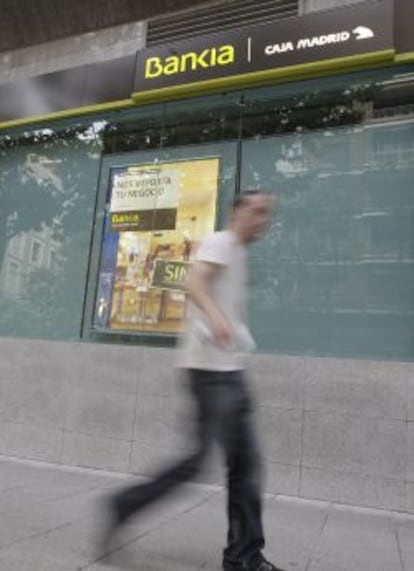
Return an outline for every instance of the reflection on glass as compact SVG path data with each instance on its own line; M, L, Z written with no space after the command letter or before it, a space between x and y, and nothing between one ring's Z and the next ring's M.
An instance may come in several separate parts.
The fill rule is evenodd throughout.
M2 316L0 323L0 334L55 337L78 337L79 333L88 258L88 252L100 156L101 143L99 133L104 126L103 122L81 129L69 128L56 131L48 129L24 133L14 139L7 137L0 138L0 309Z
M279 195L277 215L263 243L256 246L252 266L255 277L252 319L255 323L260 343L264 348L297 351L315 351L339 354L375 354L392 356L413 355L412 336L407 334L414 324L414 298L412 287L414 276L414 120L407 116L392 121L372 120L358 127L332 129L259 139L244 144L242 186L270 189Z
M32 274L40 269L57 273L57 253L60 247L60 242L54 239L51 229L45 226L41 231L37 232L31 231L24 233L23 232L11 238L8 242L4 255L0 277L0 292L6 298L21 298L25 293L29 285ZM14 279L10 279L11 272L15 276ZM55 257L51 259L52 251Z

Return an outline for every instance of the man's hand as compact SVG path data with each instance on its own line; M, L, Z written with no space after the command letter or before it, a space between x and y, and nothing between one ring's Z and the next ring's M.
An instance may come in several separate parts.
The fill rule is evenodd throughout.
M219 313L215 313L212 315L208 316L211 332L214 342L218 345L223 348L227 348L231 344L232 340L232 330L230 325L228 321L224 316Z

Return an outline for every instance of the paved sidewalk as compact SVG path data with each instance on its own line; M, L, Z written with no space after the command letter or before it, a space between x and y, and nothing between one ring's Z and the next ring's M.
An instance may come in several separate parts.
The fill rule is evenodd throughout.
M108 489L124 485L130 477L107 473L19 461L0 456L0 571L92 571L124 569L147 571L218 571L225 532L224 492L220 488L194 484L134 522L120 539L110 565L106 567L94 560L93 539L101 518L99 500ZM265 496L265 525L268 544L265 554L288 571L412 571L414 567L414 516L334 505L327 502L304 501L280 496Z

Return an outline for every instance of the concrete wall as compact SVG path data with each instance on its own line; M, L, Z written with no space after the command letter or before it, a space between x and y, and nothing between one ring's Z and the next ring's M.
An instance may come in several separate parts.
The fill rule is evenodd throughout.
M0 454L58 463L149 475L166 460L190 448L191 405L173 374L174 351L166 349L5 339L0 339ZM414 512L414 364L259 355L253 358L252 375L257 394L258 422L262 437L267 476L266 487L271 492L359 505ZM216 457L201 479L211 482L223 482L222 470Z
M339 7L343 7L345 5L349 5L364 1L365 0L299 0L299 9L301 14L330 9Z
M128 24L88 33L47 43L0 53L0 83L6 83L29 77L32 77L70 68L118 58L134 54L145 46L146 32L146 24L142 22L134 22Z

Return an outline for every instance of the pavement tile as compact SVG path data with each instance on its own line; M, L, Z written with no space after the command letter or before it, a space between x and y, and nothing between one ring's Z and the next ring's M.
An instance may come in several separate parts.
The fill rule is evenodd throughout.
M101 502L108 493L139 479L117 474L30 462L7 460L3 457L0 461L0 571L103 571L102 563L96 561L94 547L99 527L105 520ZM414 516L394 512L339 506L335 504L267 494L264 498L264 523L267 542L266 557L288 571L409 571L414 568ZM116 554L105 570L178 571L220 571L221 554L226 535L226 493L219 487L191 484L131 522L117 540Z
M382 513L366 509L362 510L348 509L341 507L335 507L329 516L317 546L312 556L312 563L309 567L309 571L329 569L326 565L332 564L331 569L344 569L355 571L388 571L401 570L400 557L391 518L387 512Z
M414 569L414 516L408 516L399 514L394 517L394 528L397 535L399 545L404 566L404 571L408 571Z

